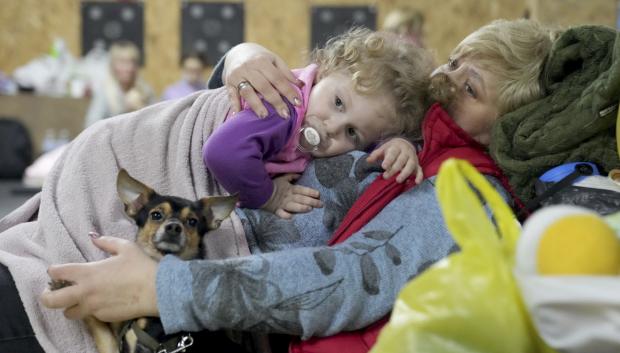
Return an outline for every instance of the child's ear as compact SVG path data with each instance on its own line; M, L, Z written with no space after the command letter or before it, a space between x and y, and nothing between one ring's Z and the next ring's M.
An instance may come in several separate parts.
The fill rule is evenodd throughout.
M126 213L133 218L148 202L153 193L152 189L130 176L125 169L121 169L118 174L117 181L117 191L120 198L124 204Z
M200 202L203 208L203 214L207 222L207 226L209 230L217 229L223 220L228 217L235 207L238 200L238 194L228 196L220 196L206 197L201 199Z

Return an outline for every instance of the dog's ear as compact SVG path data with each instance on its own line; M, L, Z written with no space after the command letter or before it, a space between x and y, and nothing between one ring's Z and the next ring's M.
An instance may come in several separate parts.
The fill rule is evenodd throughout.
M238 200L238 194L228 196L215 196L202 198L200 201L203 209L203 215L205 216L207 223L207 228L210 230L217 229L223 220L228 217L235 207Z
M130 176L125 169L121 169L118 174L117 181L117 191L120 198L124 204L126 213L133 218L148 202L153 193L154 193L152 189Z

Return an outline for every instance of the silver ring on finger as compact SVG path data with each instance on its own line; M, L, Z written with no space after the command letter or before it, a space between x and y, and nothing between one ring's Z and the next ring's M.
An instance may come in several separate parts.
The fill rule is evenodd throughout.
M250 82L243 80L245 81L241 81L237 86L237 90L240 92L243 89L248 87L253 88L253 87Z

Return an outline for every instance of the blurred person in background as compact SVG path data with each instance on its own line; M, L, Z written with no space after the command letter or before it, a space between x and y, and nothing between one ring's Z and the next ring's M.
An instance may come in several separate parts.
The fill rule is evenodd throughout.
M408 8L397 8L399 9L392 10L386 17L383 24L382 30L394 33L420 47L424 47L423 35L424 17L420 11Z
M176 83L166 88L162 96L162 100L169 100L183 97L197 91L207 89L206 82L204 78L204 74L207 64L206 58L202 54L194 53L184 55L181 61L182 71L182 79Z
M139 73L140 53L136 45L128 41L120 41L111 45L109 53L109 72L103 81L100 86L94 88L93 98L86 116L85 128L100 120L113 116L139 109L155 102L155 96L151 87L139 77Z

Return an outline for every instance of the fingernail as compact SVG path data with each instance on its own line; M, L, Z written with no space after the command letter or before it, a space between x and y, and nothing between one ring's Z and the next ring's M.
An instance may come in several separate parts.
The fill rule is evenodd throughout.
M289 110L285 108L282 108L280 111L281 116L284 117L289 118L290 114L289 116Z
M88 234L91 239L97 239L102 236L98 233L93 231L91 232L88 233Z
M237 112L238 111L232 110L231 115L235 115Z
M296 106L300 106L301 104L301 102L299 98L295 97L293 100L293 101Z
M267 111L263 110L261 110L259 114L260 117L263 118L267 117L268 114Z
M305 84L305 82L301 80L298 79L297 82L297 86L299 87L303 87Z

